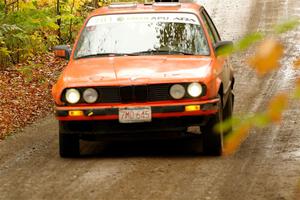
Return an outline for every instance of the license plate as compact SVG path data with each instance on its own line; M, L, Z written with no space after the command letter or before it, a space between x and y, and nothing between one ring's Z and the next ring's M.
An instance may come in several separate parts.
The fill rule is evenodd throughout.
M119 108L119 122L122 123L138 123L147 122L151 122L152 118L151 107L129 107L127 108Z

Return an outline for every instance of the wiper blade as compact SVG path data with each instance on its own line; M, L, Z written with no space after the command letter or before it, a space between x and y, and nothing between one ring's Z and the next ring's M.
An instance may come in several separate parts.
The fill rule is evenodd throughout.
M176 54L191 55L196 55L193 53L180 51L176 51L160 50L147 50L149 51L144 51L136 52L128 54L129 56L136 55L151 54L170 54L168 55Z
M147 50L149 51L144 51L129 53L101 53L86 55L75 58L78 59L85 58L98 57L102 57L109 56L113 57L114 56L135 56L149 54L155 55L156 54L160 54L158 55L165 54L171 55L174 54L191 55L196 55L193 53L179 51L175 51L161 50Z
M87 58L94 57L98 57L113 56L111 57L116 56L125 56L128 54L124 53L96 53L98 54L93 54L81 56L76 58L76 59Z
M195 54L190 52L176 51L169 51L170 54L177 54L190 55L195 55Z

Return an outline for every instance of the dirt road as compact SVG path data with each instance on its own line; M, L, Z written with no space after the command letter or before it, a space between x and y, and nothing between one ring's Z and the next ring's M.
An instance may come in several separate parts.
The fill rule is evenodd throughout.
M95 143L82 145L82 149L85 156L77 159L63 159L58 156L57 122L50 116L37 122L23 131L12 136L0 143L0 199L109 199L170 199L239 200L270 199L274 200L295 199L300 199L296 197L297 185L299 190L300 172L300 102L291 102L290 107L284 115L284 123L266 128L253 130L235 154L227 157L219 157L191 156L181 141L131 143L121 144L117 143L101 145ZM202 0L203 4L207 7L224 39L236 40L249 32L270 29L272 25L292 16L300 16L300 0ZM286 56L279 71L273 73L262 79L258 79L253 71L244 65L240 58L245 55L239 55L234 58L236 66L236 102L235 113L246 113L264 110L269 99L277 92L291 90L295 78L300 76L300 72L292 69L292 63L296 56L300 56L300 28L294 31L283 35L282 39L287 47Z

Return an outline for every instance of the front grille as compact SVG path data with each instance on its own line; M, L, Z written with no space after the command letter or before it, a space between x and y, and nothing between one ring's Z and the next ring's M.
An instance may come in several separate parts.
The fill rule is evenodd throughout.
M156 85L150 85L148 86L149 90L149 101L158 101L167 100L171 100L172 98L169 93L169 90L172 85L173 84L158 84Z
M97 89L100 94L101 94L99 100L100 103L115 103L120 102L124 103L137 102L145 102L149 101L150 102L157 101L170 100L172 99L170 95L169 94L169 88L170 88L172 84L157 84L155 85L144 85L132 86L110 87L111 88L103 87L98 87Z
M117 103L121 102L120 93L120 88L118 87L99 87L95 89L97 89L99 94L100 94L100 98L99 98L98 102L105 103Z
M144 85L139 85L141 86L136 86L132 87L134 88L134 96L136 101L139 102L143 102L148 101L148 86Z
M151 102L158 101L173 100L169 93L169 89L174 84L155 84L151 85L147 85L127 86L103 86L94 88L99 92L99 99L96 103L120 103L143 102ZM65 102L64 95L65 97L65 90L62 95L62 101ZM82 94L85 88L78 88L81 94ZM192 99L187 93L184 99ZM188 83L183 83L182 85L187 89ZM79 103L85 103L82 97Z
M125 87L120 87L120 98L122 102L128 102L133 101L134 97L134 93L133 88L132 86L123 86Z

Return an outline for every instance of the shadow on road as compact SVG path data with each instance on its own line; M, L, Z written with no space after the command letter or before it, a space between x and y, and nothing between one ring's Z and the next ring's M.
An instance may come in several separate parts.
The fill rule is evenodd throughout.
M81 154L80 158L86 158L109 157L116 157L114 158L125 157L192 157L203 156L201 142L196 142L190 139L175 139L171 140L145 140L139 141L105 142L97 142L81 141Z

